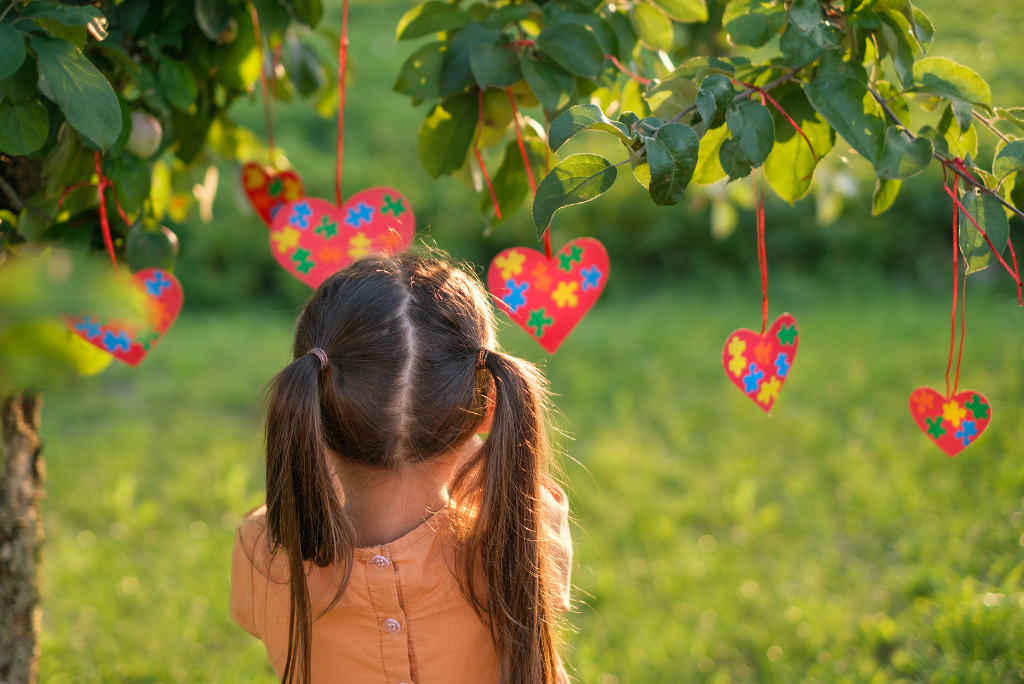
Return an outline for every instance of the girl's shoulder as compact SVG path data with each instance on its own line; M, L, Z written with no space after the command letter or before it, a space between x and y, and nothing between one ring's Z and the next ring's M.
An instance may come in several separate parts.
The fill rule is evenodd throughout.
M266 506L262 505L246 514L236 528L235 535L235 559L249 565L260 574L274 582L286 582L288 574L287 563L283 554L277 553L269 534Z

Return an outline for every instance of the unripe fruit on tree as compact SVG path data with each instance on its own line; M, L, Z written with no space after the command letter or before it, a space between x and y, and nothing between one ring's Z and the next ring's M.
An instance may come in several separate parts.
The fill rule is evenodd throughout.
M160 147L162 136L162 128L158 120L151 115L143 112L135 111L132 115L132 130L126 145L126 149L141 158L146 159L154 155Z

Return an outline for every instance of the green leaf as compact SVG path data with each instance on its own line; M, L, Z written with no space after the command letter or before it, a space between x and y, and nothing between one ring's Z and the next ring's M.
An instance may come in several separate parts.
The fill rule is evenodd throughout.
M286 9L276 0L253 0L253 5L257 12L262 34L273 40L272 45L284 33L290 22L290 17Z
M217 81L230 88L241 90L247 89L258 80L263 63L260 47L255 44L254 29L250 12L245 9L239 9L234 16L238 26L238 32L236 38L228 47L227 52L216 73L215 77Z
M703 79L695 99L697 110L705 124L706 129L711 128L716 119L724 113L735 97L735 91L729 78L720 74L712 74Z
M921 44L927 46L934 40L934 27L931 21L918 7L913 7L914 25L914 35Z
M649 193L657 206L668 206L677 204L682 198L696 168L699 151L699 140L694 130L685 124L665 124L657 133L657 138L646 138L645 142L650 176Z
M902 180L891 180L878 178L876 182L872 200L872 215L877 216L883 213L889 209L895 201L901 186Z
M310 47L298 40L290 40L286 42L287 50L286 54L288 73L290 80L301 95L308 97L325 86L327 82L327 76L324 68L319 61L316 55Z
M543 232L550 224L553 214L560 208L592 200L610 188L616 179L617 169L601 156L593 154L577 154L568 157L553 168L551 172L540 183L533 203L533 218L539 234Z
M627 144L632 143L635 137L624 124L608 119L604 114L599 106L591 104L575 105L557 117L551 124L549 130L549 142L551 150L555 151L574 135L585 130L595 130L611 133Z
M15 73L0 81L0 91L8 98L16 102L24 101L33 95L38 91L38 71L35 58L30 53L26 57Z
M912 125L909 105L906 99L895 86L884 80L880 80L875 83L875 87L882 99L886 101L889 107L903 125L909 129Z
M401 68L400 73L392 90L420 99L427 100L437 99L440 95L439 77L444 57L447 51L447 42L437 41L424 45L419 48L408 57Z
M469 13L456 5L446 2L432 0L416 6L406 12L399 21L396 32L396 40L409 40L440 32L464 27L470 23L471 17Z
M960 127L956 124L952 107L947 107L940 118L937 128L939 133L944 137L948 154L955 157L966 158L967 156L976 157L978 153L978 142L977 133L972 123L966 132L961 132Z
M805 196L809 190L817 163L833 149L836 133L811 105L802 89L797 84L786 84L772 92L781 107L793 118L810 140L814 148L813 152L804 139L779 111L772 109L775 131L775 143L764 165L765 178L779 196L791 204Z
M733 0L726 7L722 22L730 41L735 45L746 45L760 48L782 29L786 14L785 3L761 0Z
M992 244L1000 253L1005 249L1009 234L1009 224L1002 206L995 197L987 194L979 194L974 191L967 191L963 197L962 205L985 233ZM983 236L968 218L960 214L959 247L967 263L967 273L973 273L984 269L998 261Z
M177 253L176 238L170 230L151 221L139 221L130 228L126 240L126 256L129 268L133 273L146 268L154 267L161 268L173 272Z
M507 220L519 207L528 195L529 189L528 181L520 150L516 141L512 140L506 144L502 163L492 180L492 184L502 215L501 221ZM536 137L525 136L524 144L535 178L539 178L544 172L547 150L544 141ZM494 224L499 222L493 212L493 203L489 192L485 191L482 196L480 206L482 212L491 217Z
M672 49L674 40L674 33L671 21L657 8L649 4L639 3L633 6L631 14L634 29L640 41L648 48L655 51L668 51Z
M778 45L785 58L785 64L792 67L801 66L817 59L825 49L831 49L837 45L838 39L836 32L824 22L821 7L816 0L794 0L790 9L788 25Z
M160 61L158 72L160 81L167 99L171 105L180 110L187 112L189 108L195 101L198 94L198 90L195 80L187 63L164 57Z
M960 100L950 100L950 108L962 134L966 132L971 125L973 116L973 109L971 103Z
M104 160L104 174L113 182L119 202L127 214L136 214L142 210L146 199L149 195L151 187L151 170L149 165L146 161L127 151L115 156L106 156Z
M1024 140L1015 140L1004 146L997 154L993 162L992 171L996 178L1001 180L1009 174L1024 170Z
M708 9L705 0L651 0L657 5L672 19L678 22L685 23L702 23L708 21Z
M619 50L617 35L611 24L599 15L571 12L557 15L559 23L578 23L590 28L601 47L603 53L613 55L617 54Z
M749 174L752 168L759 166L768 156L773 146L775 133L773 119L768 109L759 103L747 101L732 104L726 112L726 121L731 137L723 143L719 152L720 163L731 179L741 178Z
M987 83L973 70L942 57L929 57L916 62L913 69L915 91L951 99L958 99L991 109L991 92Z
M484 42L494 42L502 35L499 29L490 28L479 22L474 21L459 30L455 37L450 40L442 65L439 84L441 98L448 98L474 85L476 81L472 71L470 61L473 48L477 45Z
M25 59L27 52L20 32L8 23L0 22L0 79L6 79L17 71Z
M881 156L885 126L877 104L866 88L867 76L863 68L859 65L844 63L840 54L830 51L823 56L816 76L812 82L804 84L804 90L810 102L829 124L860 154L876 166Z
M67 27L80 27L84 29L91 29L98 41L107 38L108 21L99 9L90 5L67 5L50 2L40 2L36 1L29 4L21 10L20 18L28 18L50 30L45 22L52 21Z
M892 10L878 14L881 22L881 37L885 41L897 75L905 88L911 88L914 83L914 63L916 55L922 53L919 43L910 32L911 28L907 21L902 14L896 11Z
M536 59L524 53L521 62L521 70L526 81L539 101L546 110L555 111L572 95L575 87L575 82L571 74L563 69L548 58L543 56Z
M32 35L31 46L37 57L40 77L39 85L44 94L60 106L70 125L103 150L115 142L121 129L121 115L116 95L108 82L72 43L67 41Z
M434 106L420 128L418 144L418 155L425 170L434 178L444 175L450 175L462 167L475 133L479 114L478 101L475 94L462 93Z
M234 11L232 5L226 0L195 0L195 12L197 23L204 34L212 41L217 41L228 25ZM140 23L148 17L148 7L158 7L153 3L142 0L134 3L133 11L131 12L133 20L137 18ZM140 25L130 29L133 34L140 32Z
M700 142L700 148L696 168L691 182L701 185L707 185L712 184L727 176L720 162L719 153L722 145L728 137L729 131L728 126L721 126L705 133Z
M5 98L0 103L0 152L13 156L25 155L40 149L46 141L48 132L48 118L45 108L37 102L29 101L15 103Z
M675 116L685 109L695 104L699 88L695 82L687 78L672 78L653 85L643 94L653 113L663 118L669 119Z
M932 142L924 137L918 137L911 141L901 133L898 126L893 125L886 129L884 146L882 156L877 168L876 173L878 178L889 180L900 180L909 178L923 171L931 162L933 150Z
M1024 107L1014 107L1012 108L996 108L995 111L1000 120L1008 121L1024 131Z
M599 76L603 68L604 54L598 41L590 28L576 23L554 25L545 27L536 40L536 47L542 53L548 56L559 65L571 73L588 78L595 79Z
M321 0L290 0L291 5L296 19L314 29L319 23L323 15L323 8Z
M471 50L470 63L471 70L480 88L485 89L491 86L503 88L511 86L523 78L518 54L510 48L492 43L483 42L478 44Z

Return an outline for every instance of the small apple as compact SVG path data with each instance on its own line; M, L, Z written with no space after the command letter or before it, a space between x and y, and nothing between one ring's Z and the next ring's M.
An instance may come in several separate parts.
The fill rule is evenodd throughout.
M162 128L158 120L153 116L144 112L132 111L132 129L126 145L127 150L144 159L151 157L156 153L160 146L162 138Z

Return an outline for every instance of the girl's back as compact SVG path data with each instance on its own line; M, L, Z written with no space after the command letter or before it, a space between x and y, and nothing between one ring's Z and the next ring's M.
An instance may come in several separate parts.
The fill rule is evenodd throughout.
M361 259L322 283L298 320L292 363L275 378L270 392L266 431L267 505L249 514L239 527L233 556L231 611L236 622L263 641L279 678L288 683L549 684L566 680L558 651L558 613L568 610L571 549L565 493L548 476L544 381L533 366L495 350L492 310L478 281L441 260L406 254Z

